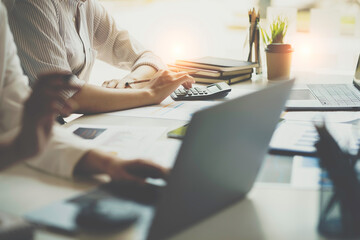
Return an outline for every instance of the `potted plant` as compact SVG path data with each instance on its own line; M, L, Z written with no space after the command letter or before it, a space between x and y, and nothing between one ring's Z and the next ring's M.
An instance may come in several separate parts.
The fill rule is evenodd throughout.
M286 18L278 16L270 25L270 31L269 35L262 27L261 32L263 40L266 46L265 53L266 51L267 71L268 80L276 80L289 79L290 75L291 63L293 49L291 45L284 43L284 38L287 32L288 26L288 21Z

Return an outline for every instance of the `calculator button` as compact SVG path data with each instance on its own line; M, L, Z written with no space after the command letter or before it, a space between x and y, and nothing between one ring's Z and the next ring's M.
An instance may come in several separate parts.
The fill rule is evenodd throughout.
M180 96L185 96L187 94L185 93L180 93L176 95Z
M201 91L202 93L202 89L197 87L195 87L195 90L200 93Z

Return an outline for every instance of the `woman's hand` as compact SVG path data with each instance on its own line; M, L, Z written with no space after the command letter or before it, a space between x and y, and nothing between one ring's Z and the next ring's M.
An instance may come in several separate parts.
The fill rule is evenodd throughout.
M131 182L136 183L141 185L145 184L146 178L165 179L168 174L168 170L152 162L139 159L134 160L126 161L117 160L111 163L108 168L107 172L113 181Z
M105 81L102 83L102 87L118 89L122 89L125 88L125 83L129 81L133 81L132 78L129 78L129 74L122 79L114 79Z
M24 108L22 124L22 129L18 136L13 143L20 154L19 158L23 159L31 157L37 154L45 148L47 142L50 137L54 120L58 114L65 116L67 116L74 110L75 104L72 100L67 100L64 91L71 90L79 90L79 87L75 86L70 83L70 74L66 73L52 73L40 76L34 87L31 95L25 103Z
M150 90L150 92L154 98L155 99L155 103L159 103L162 101L178 88L181 84L186 88L191 88L193 83L195 83L194 79L185 72L178 72L176 73L171 71L165 70L160 70L149 82L146 87Z
M105 81L102 85L103 86L101 87L122 89L127 87L125 82L133 82L142 79L149 79L153 77L157 72L158 71L154 68L150 66L145 65L141 65L124 77L125 78L119 79L114 79L109 81ZM142 84L137 84L132 86L132 88L144 88L146 85L146 83L140 83Z
M125 76L124 78L120 79L113 79L108 81L104 81L102 85L102 87L119 89L123 89L126 88L126 82L136 82L140 80L147 79L151 79L157 76L162 72L169 72L171 71L165 70L160 70L157 72L153 73L149 73L144 70L140 72L142 73L133 72ZM132 88L148 88L149 84L148 82L142 82L144 83L134 84L130 87ZM187 81L183 83L183 85L186 89L191 88L193 81ZM181 73L185 74L187 73L183 72ZM137 70L140 69L139 67Z

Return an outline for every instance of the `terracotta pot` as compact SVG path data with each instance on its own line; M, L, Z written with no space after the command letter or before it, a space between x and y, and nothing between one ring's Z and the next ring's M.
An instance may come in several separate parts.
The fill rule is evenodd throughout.
M290 44L279 44L275 43L273 44L269 44L265 50L266 54L267 64L267 72L268 80L285 80L290 78L291 63L292 57L293 49Z

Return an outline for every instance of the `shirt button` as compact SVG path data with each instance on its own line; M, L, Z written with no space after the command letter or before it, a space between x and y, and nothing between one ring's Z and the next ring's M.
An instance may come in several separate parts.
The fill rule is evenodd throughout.
M76 20L74 16L73 21L74 23Z

